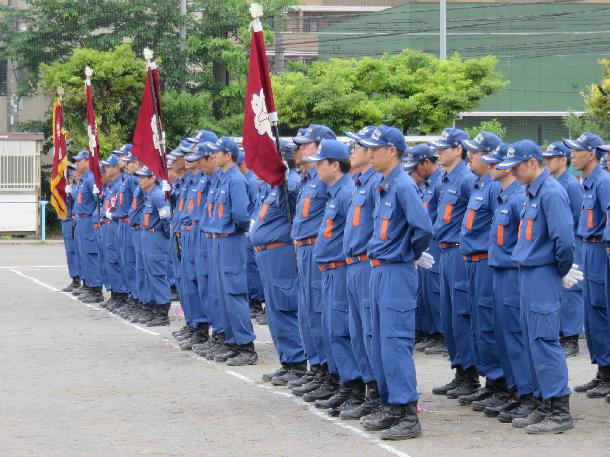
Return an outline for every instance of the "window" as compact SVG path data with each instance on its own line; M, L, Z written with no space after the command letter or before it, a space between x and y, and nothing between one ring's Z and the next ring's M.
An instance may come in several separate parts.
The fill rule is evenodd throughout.
M7 61L1 58L0 59L0 96L6 96L7 94Z

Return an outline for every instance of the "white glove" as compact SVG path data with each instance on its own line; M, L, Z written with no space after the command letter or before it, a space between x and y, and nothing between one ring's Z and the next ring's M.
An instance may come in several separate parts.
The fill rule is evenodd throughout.
M567 274L562 278L562 283L564 288L568 289L572 287L584 279L584 275L580 269L579 271L579 265L573 264L571 268Z
M100 191L96 185L94 184L92 191L93 194L96 195L100 194Z
M65 187L65 194L70 194L72 191L72 186L71 184L67 184Z
M255 219L251 218L250 220L249 231L247 232L251 232L256 222Z
M286 168L285 175L285 181L287 184L289 175L290 170L287 161L284 160L283 163L284 164Z
M163 180L162 183L162 191L165 192L170 192L171 190L172 189L170 184L165 180Z
M426 252L423 252L420 258L416 260L415 264L416 264L417 267L428 270L428 269L433 268L432 267L435 263L433 256Z
M112 212L110 210L106 210L105 215L107 219L112 219Z

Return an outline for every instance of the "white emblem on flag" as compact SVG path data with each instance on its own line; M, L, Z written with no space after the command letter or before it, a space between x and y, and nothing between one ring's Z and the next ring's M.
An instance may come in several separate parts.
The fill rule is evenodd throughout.
M158 129L157 124L157 118L156 114L154 114L151 119L151 128L153 135L153 141L155 149L159 151L161 150L160 143L160 138Z
M89 150L91 154L92 158L95 154L95 150L97 145L96 141L96 137L91 125L87 125L88 136L88 140Z
M265 102L265 96L262 87L259 94L254 93L252 96L252 100L251 103L254 114L254 124L257 131L259 135L264 136L266 133L270 139L273 139L271 125L268 114Z

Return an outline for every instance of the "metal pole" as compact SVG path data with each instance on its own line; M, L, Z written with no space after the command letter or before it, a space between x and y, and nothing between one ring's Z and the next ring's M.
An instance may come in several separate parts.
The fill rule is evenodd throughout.
M50 202L43 200L39 201L41 208L41 241L45 241L46 239L46 215L45 206Z
M446 0L440 0L440 32L439 34L440 38L439 49L439 57L442 61L447 59L446 31Z
M181 20L180 27L180 49L181 65L183 66L183 70L181 73L181 88L184 92L186 85L186 73L185 75L186 67L186 44L187 30L186 26L187 12L187 0L180 0L180 16Z

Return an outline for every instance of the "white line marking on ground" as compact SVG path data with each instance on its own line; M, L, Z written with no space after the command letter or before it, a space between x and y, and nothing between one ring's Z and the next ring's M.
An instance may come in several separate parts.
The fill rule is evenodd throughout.
M24 265L20 266L0 266L0 269L6 269L10 270L15 269L52 269L67 268L67 266L65 265Z
M397 457L410 457L409 454L403 452L387 444L363 430L343 422L337 418L329 416L291 393L277 390L270 386L256 383L253 379L231 370L225 370L225 373L238 379L248 384L253 384L257 387L268 391L279 396L290 399L299 406L305 406L311 413L320 418L335 425L351 432L365 439L371 443ZM158 333L151 331L129 322L99 307L89 304L84 304L89 308L104 312L110 316L131 327L148 334L156 336L160 336ZM13 269L9 269L14 273L55 292L60 292L60 290L37 279L22 273ZM216 363L193 354L192 357L202 362L209 364L216 365ZM74 300L78 299L71 294L63 292L61 293ZM170 340L165 340L170 342L170 346L176 349L180 350L180 348ZM266 340L258 344L267 344Z

